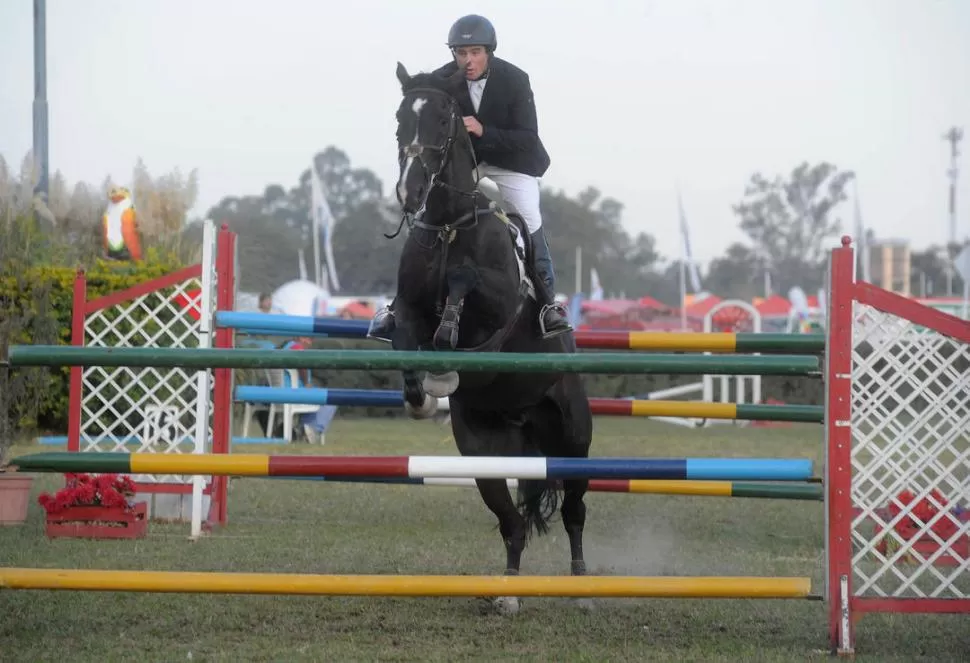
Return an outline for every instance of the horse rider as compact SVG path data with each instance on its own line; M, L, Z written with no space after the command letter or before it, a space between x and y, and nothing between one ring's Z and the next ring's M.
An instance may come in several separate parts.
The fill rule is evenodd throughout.
M528 74L514 65L493 55L497 46L496 31L489 20L479 15L467 15L457 20L450 29L447 43L454 60L434 71L437 75L450 76L460 68L465 71L468 95L459 95L458 102L462 109L464 125L470 136L477 159L479 176L492 180L498 188L505 207L523 217L532 240L533 268L541 282L534 284L540 309L539 320L542 337L549 338L572 330L565 309L555 301L555 275L548 245L542 228L539 181L550 165L550 159L538 135L538 125L533 93ZM393 303L377 312L371 323L368 336L389 341L394 327Z

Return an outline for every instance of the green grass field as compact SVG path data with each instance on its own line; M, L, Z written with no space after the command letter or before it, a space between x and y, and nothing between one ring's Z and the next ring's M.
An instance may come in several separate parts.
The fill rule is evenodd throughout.
M482 615L476 599L248 596L10 591L0 592L0 659L4 661L457 661L806 661L827 656L827 621L824 603L801 600L597 600L594 612L583 612L567 599L525 598L517 616ZM47 540L36 495L60 486L61 476L43 475L36 482L27 525L0 529L2 566L327 573L428 574L494 574L504 570L504 551L492 517L473 489L412 486L352 485L293 480L237 479L230 489L230 525L197 543L187 541L188 526L152 524L147 538L136 541ZM823 508L819 502L613 494L589 494L585 547L591 573L622 575L810 575L816 593L823 592ZM718 427L695 431L642 420L598 418L592 455L810 457L822 472L822 426L802 425L784 429ZM967 661L970 650L970 630L965 616L871 615L858 623L858 661ZM301 446L244 449L257 452L349 454L456 454L449 427L402 420L336 420L323 447ZM558 519L550 536L533 540L523 558L523 574L568 574L568 547ZM12 454L51 450L20 445Z

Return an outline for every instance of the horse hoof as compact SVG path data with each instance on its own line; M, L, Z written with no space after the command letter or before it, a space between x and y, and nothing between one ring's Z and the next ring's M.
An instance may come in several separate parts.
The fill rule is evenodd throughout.
M581 598L576 600L576 604L578 608L584 611L589 612L595 610L595 604L592 598Z
M422 385L425 391L432 396L442 398L449 396L457 390L459 383L459 377L456 371L451 371L441 374L426 373Z
M433 345L436 350L454 351L457 346L458 340L458 332L457 327L448 327L440 326L436 332L433 339Z
M414 419L424 419L432 417L437 411L438 402L437 398L433 397L429 394L425 394L422 406L416 408L405 400L405 409L408 415Z
M517 614L520 609L520 603L518 597L495 597L493 600L493 605L498 613L504 616L511 616Z

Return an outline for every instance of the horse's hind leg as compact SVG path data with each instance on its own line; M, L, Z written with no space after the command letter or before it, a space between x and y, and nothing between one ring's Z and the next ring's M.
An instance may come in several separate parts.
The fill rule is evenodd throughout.
M506 575L519 575L521 558L526 544L526 523L524 518L516 508L505 479L478 479L476 485L485 504L499 520L499 529L506 551ZM492 604L503 614L515 614L519 608L519 600L515 597L496 597Z
M577 375L567 375L555 389L555 399L559 404L559 417L552 419L552 425L546 434L559 451L547 448L552 454L578 458L588 457L592 438L592 419L588 400ZM569 542L571 558L571 574L576 575L585 575L587 571L583 548L583 539L586 516L586 506L584 500L589 484L588 479L569 479L563 481L563 499L560 511ZM587 609L594 607L591 599L580 599L578 604Z
M586 575L587 569L583 549L583 536L586 514L586 506L583 498L588 489L588 479L571 479L563 481L564 496L560 511L569 543L571 556L571 575ZM580 598L577 603L584 609L590 609L594 606L590 598Z
M560 511L569 542L571 557L571 570L573 575L586 575L586 567L583 550L583 536L586 514L586 506L584 502L584 497L588 487L588 479L570 479L563 481L564 497Z
M514 436L520 431L514 427L510 428L501 415L471 410L464 402L465 395L451 398L452 429L458 449L462 456L479 456L514 455L513 450L521 441ZM527 542L527 523L524 515L519 511L508 488L507 481L503 479L476 479L476 485L485 505L498 519L499 530L506 552L505 575L519 575L521 558ZM519 600L514 597L498 597L489 602L493 607L506 614L513 614L519 610Z

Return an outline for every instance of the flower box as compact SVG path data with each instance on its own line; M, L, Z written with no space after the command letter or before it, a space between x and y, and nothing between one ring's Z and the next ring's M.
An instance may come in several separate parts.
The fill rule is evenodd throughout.
M894 556L902 546L900 539L908 544L910 552L899 557L901 563L917 564L936 555L934 566L960 566L970 559L970 536L959 532L963 524L970 521L970 511L957 506L951 506L938 490L933 490L928 497L912 506L910 514L898 519L893 528L898 538L884 534L883 527L877 525L874 533L882 537L876 545L876 551L887 557ZM900 515L902 509L897 503L892 503L878 514L885 522L890 522ZM896 501L908 507L915 498L911 491L904 490L897 496ZM935 523L929 528L934 536L922 529L920 523L931 523ZM941 509L946 513L941 517L937 518ZM942 540L943 544L938 543L937 539Z
M109 539L130 539L145 537L147 525L147 502L131 503L128 498L135 496L135 486L129 477L106 474L95 476L84 474L66 474L67 485L53 496L46 494L39 495L38 501L47 512L46 531L48 537L67 537Z
M147 502L139 502L129 507L81 506L71 506L55 513L47 513L46 533L49 538L66 537L104 539L131 539L145 537L147 529Z

